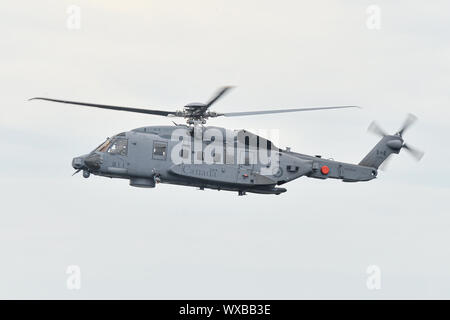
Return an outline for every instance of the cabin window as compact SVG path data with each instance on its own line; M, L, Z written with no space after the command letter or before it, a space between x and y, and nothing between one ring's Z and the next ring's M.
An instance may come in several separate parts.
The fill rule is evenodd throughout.
M167 149L167 144L166 142L154 141L153 146L153 158L155 159L164 160L166 159Z

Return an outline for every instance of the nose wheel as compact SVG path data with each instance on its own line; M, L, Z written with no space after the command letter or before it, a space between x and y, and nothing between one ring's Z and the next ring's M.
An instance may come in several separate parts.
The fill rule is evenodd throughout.
M85 178L89 178L90 176L90 172L86 170L83 170L83 177Z

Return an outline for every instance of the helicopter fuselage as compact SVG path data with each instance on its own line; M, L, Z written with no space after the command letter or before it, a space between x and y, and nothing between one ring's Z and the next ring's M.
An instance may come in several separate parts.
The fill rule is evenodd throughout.
M366 181L376 178L377 172L376 168L340 162L315 156L311 156L280 149L274 146L271 141L245 130L233 131L218 127L210 127L178 125L174 126L155 126L143 127L119 134L109 139L89 154L74 159L72 164L75 169L82 170L86 178L91 174L113 178L129 179L131 186L153 188L158 183L164 183L210 189L236 191L241 195L247 192L267 194L280 194L287 190L278 186L303 176L320 179L340 179L347 182Z

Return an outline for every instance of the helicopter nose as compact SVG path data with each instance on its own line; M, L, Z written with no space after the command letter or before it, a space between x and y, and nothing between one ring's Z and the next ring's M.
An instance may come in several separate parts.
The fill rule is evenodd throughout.
M84 159L84 163L87 168L91 170L96 170L100 169L100 166L102 162L101 156L98 154L90 154Z
M77 170L80 169L82 169L84 166L84 157L75 157L74 159L73 157L72 163L72 167Z

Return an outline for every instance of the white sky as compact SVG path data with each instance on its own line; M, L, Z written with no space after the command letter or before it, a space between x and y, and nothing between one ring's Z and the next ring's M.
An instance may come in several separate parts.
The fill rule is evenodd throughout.
M289 298L450 298L449 174L446 165L448 157L450 58L448 1L341 1L126 1L48 1L1 2L0 56L2 99L0 110L0 142L3 150L0 171L1 212L0 219L0 298ZM290 146L293 150L357 163L378 141L365 130L374 118L390 133L398 129L408 111L417 115L420 121L405 135L406 141L427 151L420 164L401 152L375 182L350 184L302 178L286 185L288 192L279 196L250 195L243 197L230 193L161 185L154 190L131 188L126 181L95 177L85 180L80 175L72 177L71 159L96 147L106 136L145 125L171 124L169 119L25 100L36 95L110 104L177 109L190 101L205 101L221 85L238 86L213 108L222 112L291 107L357 104L364 109L215 119L208 124L234 128L280 129L280 147ZM66 289L67 265L81 266L82 290ZM382 290L367 290L367 266L379 265L382 275ZM381 30L368 30L366 7L374 4L381 8ZM66 26L68 5L81 7L81 30L69 30Z

